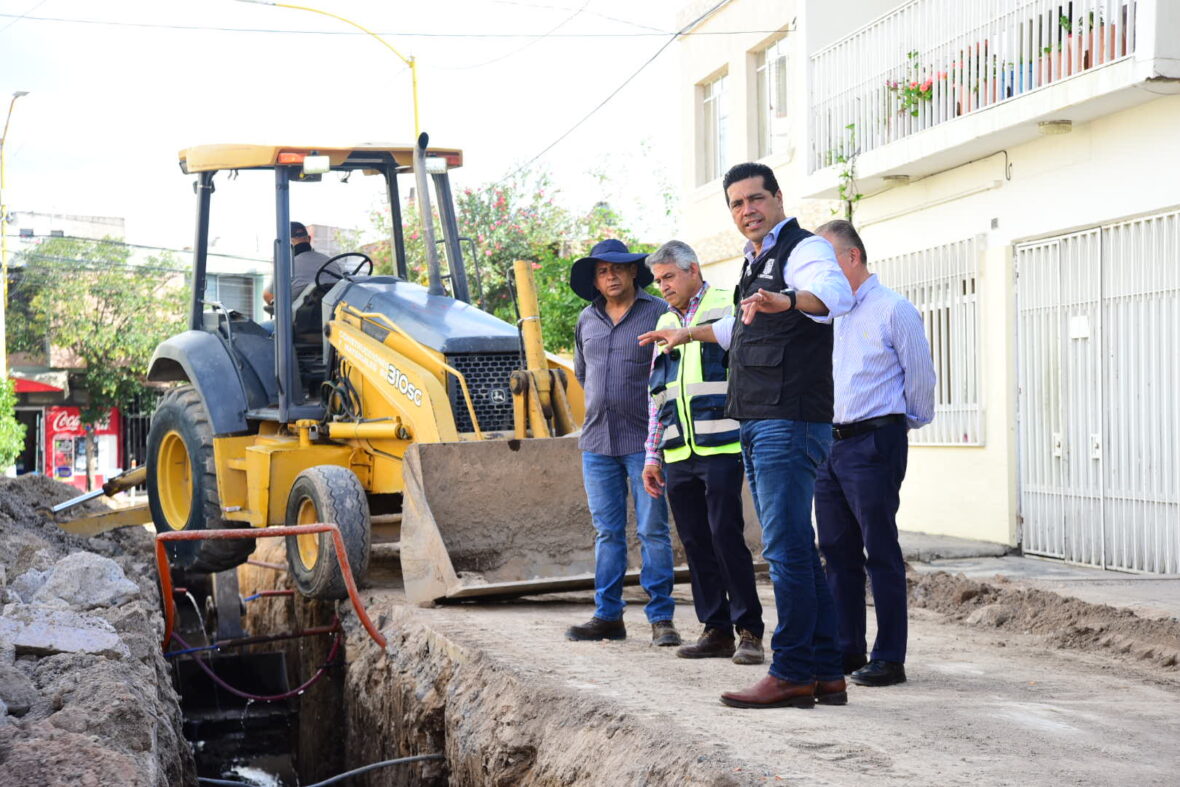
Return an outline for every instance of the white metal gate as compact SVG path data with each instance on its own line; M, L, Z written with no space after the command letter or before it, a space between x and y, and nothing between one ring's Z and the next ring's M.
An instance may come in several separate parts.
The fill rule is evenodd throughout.
M1180 333L1180 213L1172 212L1017 246L1018 347L1020 500L1025 551L1108 568L1169 573L1180 572L1180 363L1176 339Z

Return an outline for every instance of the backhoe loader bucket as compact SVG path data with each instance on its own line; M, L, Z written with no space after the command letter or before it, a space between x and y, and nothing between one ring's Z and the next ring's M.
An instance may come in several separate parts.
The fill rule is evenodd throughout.
M493 440L412 445L405 455L401 558L407 601L411 603L494 596L513 596L593 587L595 536L582 481L581 457L576 436L547 439Z

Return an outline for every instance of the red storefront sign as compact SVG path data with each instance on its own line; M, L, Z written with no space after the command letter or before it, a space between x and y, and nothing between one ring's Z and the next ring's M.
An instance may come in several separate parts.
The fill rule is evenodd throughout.
M86 434L82 423L80 409L76 407L53 406L45 408L45 475L59 481L73 485L84 491L86 487ZM121 422L119 410L112 407L105 421L95 426L94 435L97 446L96 483L100 485L122 468Z

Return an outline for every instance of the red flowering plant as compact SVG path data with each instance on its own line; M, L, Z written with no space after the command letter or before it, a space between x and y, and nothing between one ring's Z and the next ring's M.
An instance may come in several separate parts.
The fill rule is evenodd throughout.
M902 78L898 80L887 80L884 87L895 97L896 111L899 115L908 114L915 117L919 115L919 107L921 103L931 101L933 97L933 86L935 78L927 75L920 63L918 50L913 50L907 53L907 64ZM937 76L941 79L946 79L946 72L939 72Z
M456 192L455 201L461 243L472 300L483 309L513 324L517 320L510 279L514 259L533 260L546 348L553 352L570 351L578 313L586 305L568 286L569 267L588 249L585 239L619 238L633 244L618 215L603 204L579 217L557 203L558 193L547 173L524 171L503 181L476 188L464 188ZM416 203L405 204L402 215L407 262L411 277L425 285L427 276L420 220ZM366 251L376 261L378 273L392 273L388 241ZM390 214L387 209L373 213L373 221L383 237L389 237ZM435 238L443 238L443 232L435 209ZM445 275L445 253L441 256Z

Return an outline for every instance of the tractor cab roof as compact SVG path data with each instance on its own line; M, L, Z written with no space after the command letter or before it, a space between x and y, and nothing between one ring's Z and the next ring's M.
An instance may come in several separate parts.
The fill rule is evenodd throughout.
M347 147L261 145L257 144L216 144L195 146L179 152L180 167L186 174L207 171L255 169L273 169L280 166L296 166L302 164L305 157L311 155L328 156L332 169L376 169L392 164L399 168L412 169L414 147L410 145L397 146L382 144L370 144ZM462 166L462 150L447 148L427 148L426 158L441 159L447 170Z

